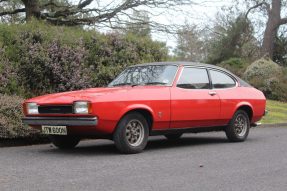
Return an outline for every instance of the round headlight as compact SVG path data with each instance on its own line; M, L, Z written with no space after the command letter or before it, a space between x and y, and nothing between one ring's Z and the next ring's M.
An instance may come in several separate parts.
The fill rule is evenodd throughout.
M39 114L38 107L39 106L35 103L27 103L27 114Z
M91 103L87 101L76 101L78 102L74 102L74 113L77 114L89 114L90 112L91 105L90 105Z

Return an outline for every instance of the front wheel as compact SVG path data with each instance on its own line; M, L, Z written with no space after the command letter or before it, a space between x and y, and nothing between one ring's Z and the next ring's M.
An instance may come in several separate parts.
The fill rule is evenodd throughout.
M49 136L49 138L53 144L54 145L58 148L61 149L65 150L67 149L71 149L75 147L80 141L80 138L79 137L69 136L55 135L51 135L53 136Z
M120 120L119 124L118 124L113 136L113 139L118 150L122 153L129 154L133 154L137 153L142 152L145 147L147 144L149 132L149 128L148 124L146 120L140 113L136 112L133 112L126 115Z
M242 110L241 110L236 111L236 112L228 125L225 130L227 138L232 142L240 142L245 141L249 133L250 125L250 120L246 112Z

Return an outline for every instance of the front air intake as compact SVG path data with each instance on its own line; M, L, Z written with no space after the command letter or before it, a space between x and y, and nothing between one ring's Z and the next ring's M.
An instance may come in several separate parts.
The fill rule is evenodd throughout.
M40 114L72 114L73 112L73 106L71 105L59 105L55 106L55 105L53 106L40 106L38 107L39 113Z

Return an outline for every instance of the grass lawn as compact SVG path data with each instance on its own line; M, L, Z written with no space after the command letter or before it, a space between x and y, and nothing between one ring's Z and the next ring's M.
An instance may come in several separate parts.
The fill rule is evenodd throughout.
M287 123L287 102L281 102L269 100L267 100L267 108L268 112L267 116L266 116L260 121L264 124L281 123Z

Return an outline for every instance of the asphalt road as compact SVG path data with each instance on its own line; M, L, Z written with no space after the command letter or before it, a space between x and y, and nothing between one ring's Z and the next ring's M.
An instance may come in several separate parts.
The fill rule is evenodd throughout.
M251 130L248 141L241 143L228 143L223 132L196 134L187 134L179 141L171 144L162 137L152 137L144 153L133 155L123 155L119 154L111 141L101 140L84 141L75 149L71 151L60 151L49 144L20 147L0 148L0 191L35 190L54 190L81 191L85 190L100 191L128 191L133 190L137 191L146 190L179 191L183 190L190 191L214 191L223 190L230 191L234 190L243 191L271 191L280 190L285 191L287 187L287 128L257 128Z

